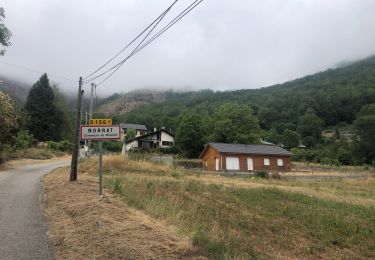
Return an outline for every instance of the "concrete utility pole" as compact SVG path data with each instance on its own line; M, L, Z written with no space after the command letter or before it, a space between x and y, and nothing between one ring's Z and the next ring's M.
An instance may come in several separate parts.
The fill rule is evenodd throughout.
M79 135L80 131L81 110L82 102L81 103L82 98L82 92L83 94L82 87L82 77L80 77L79 80L78 98L77 103L76 119L75 123L74 144L72 154L71 166L70 177L70 181L76 181L77 179L78 158L79 151L80 137Z

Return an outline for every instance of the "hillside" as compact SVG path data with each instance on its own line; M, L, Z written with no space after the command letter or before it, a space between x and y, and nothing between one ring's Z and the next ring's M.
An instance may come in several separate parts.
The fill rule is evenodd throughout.
M130 92L125 95L115 94L101 101L102 105L99 107L98 112L107 116L114 116L123 114L127 113L131 111L150 104L164 102L166 94L162 92L152 91L143 90L141 91L136 91Z
M0 75L0 82L1 80L0 86L0 90L7 94L14 100L18 103L24 103L26 100L29 91L31 87L31 85L15 79L12 79L9 77L4 76Z
M267 130L273 128L286 128L295 128L299 116L304 114L309 109L313 109L318 117L322 119L325 127L351 124L356 117L357 113L363 105L375 102L375 58L374 56L340 68L332 69L285 83L259 89L248 89L233 91L216 92L209 90L182 93L166 92L164 97L165 101L160 103L153 103L151 99L147 102L152 104L145 105L147 98L143 98L138 107L125 105L126 95L120 96L108 103L103 104L99 111L104 111L109 105L119 111L118 121L146 124L148 127L163 126L177 128L180 116L186 111L202 114L212 114L213 110L220 105L227 102L235 102L250 105L257 116L263 129ZM129 108L137 108L132 110Z

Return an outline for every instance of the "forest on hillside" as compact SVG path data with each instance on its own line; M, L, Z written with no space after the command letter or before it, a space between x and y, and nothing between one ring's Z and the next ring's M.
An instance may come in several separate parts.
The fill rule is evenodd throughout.
M204 90L196 92L177 93L172 91L167 93L165 102L147 105L115 118L116 122L123 122L145 124L150 129L163 126L177 132L185 117L196 114L205 127L204 132L203 142L225 140L225 138L215 138L215 126L219 123L217 115L224 105L233 104L248 107L259 123L260 129L256 134L268 141L278 144L282 143L290 149L300 144L304 144L308 149L303 152L294 150L297 159L331 163L355 164L364 162L369 163L375 160L373 148L363 149L357 145L361 142L374 142L374 122L369 119L368 124L360 124L358 118L361 113L365 117L372 117L371 113L367 116L364 111L371 111L375 103L375 56L365 59L337 69L332 69L299 79L265 88L233 91L218 91ZM236 124L232 121L228 121L232 126L227 129L227 136L233 136L236 131ZM334 132L334 138L323 138L320 133L324 130ZM367 137L360 137L361 127L366 129ZM247 139L231 140L236 143Z

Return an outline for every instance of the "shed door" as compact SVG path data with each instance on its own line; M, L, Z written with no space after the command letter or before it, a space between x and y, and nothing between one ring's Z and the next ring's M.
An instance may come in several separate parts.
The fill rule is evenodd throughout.
M239 170L239 158L235 157L226 157L226 169L229 170Z
M219 171L219 158L215 158L215 170L218 171Z
M253 159L251 158L247 158L247 163L248 171L253 171Z

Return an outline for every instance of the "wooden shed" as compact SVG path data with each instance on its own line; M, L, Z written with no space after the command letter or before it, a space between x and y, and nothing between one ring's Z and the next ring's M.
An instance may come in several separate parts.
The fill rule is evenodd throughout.
M242 172L265 171L291 171L291 159L292 153L276 145L233 144L219 143L208 143L200 155L203 164L203 168L209 171L235 171Z

